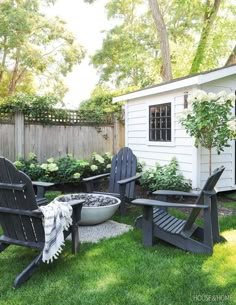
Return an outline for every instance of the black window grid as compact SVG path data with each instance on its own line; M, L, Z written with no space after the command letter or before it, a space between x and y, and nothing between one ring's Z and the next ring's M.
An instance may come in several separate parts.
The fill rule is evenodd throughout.
M164 103L166 104L153 105L149 107L149 141L162 142L171 142L171 103Z

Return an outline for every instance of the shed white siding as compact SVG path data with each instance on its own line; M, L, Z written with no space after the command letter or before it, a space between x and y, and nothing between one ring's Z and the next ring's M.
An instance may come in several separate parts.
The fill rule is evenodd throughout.
M179 123L179 117L182 113L184 108L184 90L178 90L173 93L153 95L139 98L129 101L126 106L126 145L132 149L139 160L145 162L145 167L155 167L156 163L163 165L169 163L174 156L178 160L179 168L186 178L189 179L194 180L192 173L195 166L196 159L195 161L193 154L193 140L186 133L183 127ZM149 133L148 135L149 127L149 106L159 104L168 103L171 102L172 108L172 143L164 142L149 142Z
M191 179L193 188L201 188L208 177L208 151L202 148L196 149L194 146L194 139L190 137L179 123L179 116L183 113L184 107L184 93L192 94L198 89L217 93L223 90L229 93L236 93L236 65L232 66L218 69L187 78L181 79L155 86L114 98L114 102L121 101L126 101L125 111L126 145L132 149L140 161L144 161L147 167L154 167L157 162L161 165L167 164L174 156L178 161L180 170L187 179ZM172 108L172 142L149 142L149 106L171 102ZM212 162L212 170L222 165L226 168L220 180L217 185L217 189L220 191L236 189L235 180L235 141L231 141L230 147L226 147L223 152L219 155L213 149ZM234 107L231 114L235 114Z
M220 191L236 189L235 182L235 145L234 141L229 143L231 147L225 147L224 151L219 155L217 154L216 150L213 150L212 155L212 170L223 165L225 166L225 170L220 180L217 185L217 189ZM213 81L203 84L200 88L205 91L210 92L218 93L218 92L223 90L229 93L234 93L236 90L236 75L233 75L226 77ZM201 148L200 151L200 186L202 187L206 180L208 176L208 150ZM233 106L232 111L232 115L236 114L235 113L235 109Z

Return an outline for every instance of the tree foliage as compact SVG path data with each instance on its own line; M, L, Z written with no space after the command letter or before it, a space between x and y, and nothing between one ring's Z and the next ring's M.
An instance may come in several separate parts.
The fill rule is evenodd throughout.
M43 91L49 91L63 95L64 87L62 91L62 79L66 74L72 70L73 65L79 63L84 55L84 50L76 41L72 33L67 30L65 22L58 17L52 18L48 18L42 13L40 5L52 4L56 1L22 0L2 0L0 3L0 84L4 86L0 93L2 96L16 93L29 80L30 86L34 86L39 88Z
M232 105L235 98L234 94L227 95L225 91L222 91L217 94L212 93L208 93L199 90L192 98L189 98L188 102L191 109L187 109L187 115L181 119L181 123L189 134L195 138L195 146L197 147L200 145L209 151L209 174L211 174L211 158L212 148L216 148L217 153L220 154L228 144L228 141L235 138L235 120L232 116Z
M188 75L189 74L218 67L227 60L235 44L234 38L236 34L235 18L236 8L231 0L152 0L151 2L157 1L165 25L169 40L171 67L174 78ZM92 62L99 71L100 75L100 83L110 84L114 87L122 88L133 85L140 88L148 86L161 81L163 74L163 60L161 50L161 42L162 38L157 33L157 28L155 24L147 1L141 0L108 0L106 5L107 15L109 19L113 21L114 26L107 31L101 49L97 51L92 58ZM87 0L86 2L92 3L93 1Z

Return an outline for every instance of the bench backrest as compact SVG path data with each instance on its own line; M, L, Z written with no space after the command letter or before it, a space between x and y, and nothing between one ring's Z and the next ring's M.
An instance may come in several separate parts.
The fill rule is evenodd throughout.
M109 187L109 192L112 193L119 193L119 184L116 182L136 175L137 165L137 159L130 148L126 147L124 147L113 157L111 165L111 171ZM135 198L135 182L130 182L126 187L125 197L130 198L130 199Z
M38 209L34 191L30 178L22 172L16 169L12 162L0 156L0 223L2 227L4 235L9 238L25 242L44 242L44 231L42 223L42 219L25 215L21 215L23 211L30 211ZM7 213L5 208L9 209L9 213Z

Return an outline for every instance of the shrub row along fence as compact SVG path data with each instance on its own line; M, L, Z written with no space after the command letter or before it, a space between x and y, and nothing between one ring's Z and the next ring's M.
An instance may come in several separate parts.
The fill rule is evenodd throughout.
M110 115L99 118L99 123L85 118L77 111L70 110L53 112L48 111L42 112L37 116L18 112L12 115L8 113L0 113L0 155L1 155L13 161L20 157L27 158L31 151L37 155L39 162L44 162L47 158L52 157L56 158L71 154L76 158L85 159L89 159L94 151L100 154L107 152L116 153L120 147L124 146L124 126L117 119Z

